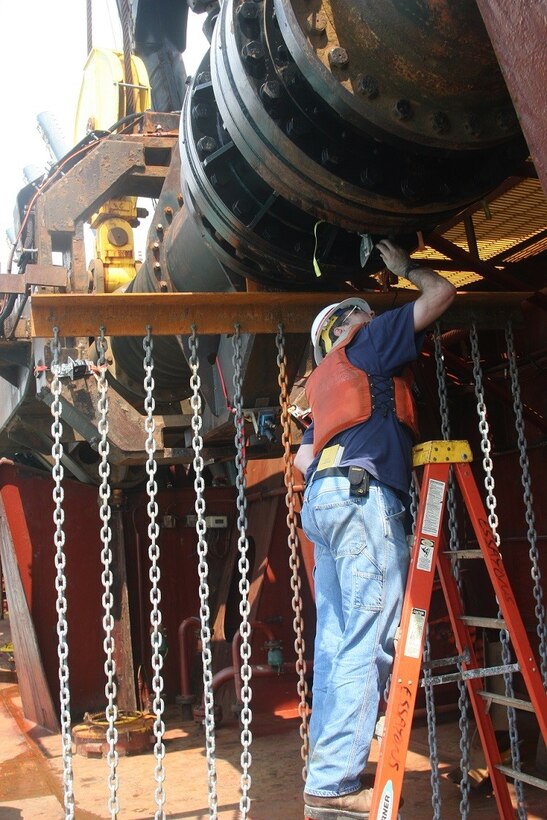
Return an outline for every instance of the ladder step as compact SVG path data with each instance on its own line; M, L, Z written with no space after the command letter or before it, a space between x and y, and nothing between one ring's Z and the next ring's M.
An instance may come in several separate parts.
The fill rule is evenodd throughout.
M483 690L481 690L477 693L484 699L501 705L510 706L523 711L534 712L534 708L531 702L520 699L502 695Z
M503 665L495 667L480 668L465 670L461 672L448 673L443 675L436 676L432 676L426 681L423 677L420 681L420 686L423 687L427 685L435 686L458 681L500 675L507 672L511 673L520 671L518 662L513 664Z
M484 560L484 556L481 550L473 549L468 550L447 550L443 553L449 557L454 557L466 559L480 559Z
M528 784L547 791L547 781L532 775L512 769L512 768L498 764L495 768L507 777L524 782Z
M459 620L469 626L473 626L496 629L498 630L506 628L506 622L500 618L493 618L474 616L459 616Z

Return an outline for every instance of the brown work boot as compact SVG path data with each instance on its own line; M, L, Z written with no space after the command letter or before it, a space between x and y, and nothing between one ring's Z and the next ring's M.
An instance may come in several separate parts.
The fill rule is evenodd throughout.
M304 793L305 809L305 816L313 820L338 820L338 818L361 820L368 820L372 797L372 789L362 787L359 791L341 796L331 797L323 797Z

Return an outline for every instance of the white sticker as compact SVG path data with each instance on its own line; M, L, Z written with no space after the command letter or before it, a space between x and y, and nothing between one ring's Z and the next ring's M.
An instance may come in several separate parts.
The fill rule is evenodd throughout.
M444 494L446 483L441 481L430 479L428 485L425 507L421 531L423 534L437 537L439 532Z
M378 813L377 816L380 820L391 820L392 816L394 799L393 788L393 784L391 780L388 780L385 785L381 795Z
M404 653L406 657L418 658L421 656L422 648L422 638L424 631L426 620L426 610L414 608L411 611Z
M429 539L421 538L419 545L416 565L417 569L430 572L432 568L434 549L434 542Z

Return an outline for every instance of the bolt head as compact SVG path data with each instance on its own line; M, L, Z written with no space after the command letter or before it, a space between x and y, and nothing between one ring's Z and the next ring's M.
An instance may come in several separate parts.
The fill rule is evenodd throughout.
M335 47L329 51L328 56L329 65L333 68L342 68L348 65L349 61L349 57L346 49L339 47Z
M210 116L211 112L211 108L209 104L205 102L198 102L192 106L191 114L194 119L204 119Z
M432 130L436 133L441 135L447 133L450 129L450 121L448 117L444 112L440 111L435 111L430 117L430 123Z
M279 99L281 95L281 83L277 80L268 80L261 85L260 92L260 96L264 102L271 102L275 101Z
M395 106L394 104L393 112L396 118L402 121L405 121L411 119L413 115L413 111L411 103L405 99L401 99L396 101Z
M320 12L314 12L308 16L307 21L307 28L310 33L321 34L325 32L327 25L327 18L324 12L318 11Z
M300 79L299 71L297 67L294 63L290 63L287 67L283 69L282 76L284 85L288 88L294 87L298 83Z
M362 183L365 187L373 190L381 179L381 173L379 168L375 166L367 166L361 171L360 178Z
M251 211L252 207L252 202L249 197L242 196L237 199L233 204L232 209L234 214L239 218L243 218L247 216Z
M201 158L204 158L212 153L217 150L218 145L216 139L210 136L203 136L198 140L197 145L197 149L199 154Z
M464 122L464 129L470 136L475 137L479 137L482 132L482 127L480 122L477 117L472 115Z
M505 109L498 114L496 118L496 123L500 130L505 131L509 130L514 126L515 122L515 112L511 109Z
M241 58L248 63L255 65L264 59L264 50L261 43L257 40L253 40L244 45L241 50Z
M252 0L244 0L238 7L236 11L236 15L240 18L247 21L252 20L257 20L259 13L259 8L257 3Z
M356 86L358 92L368 99L374 99L378 96L379 88L377 80L373 77L369 75L363 75L359 74L357 78Z
M336 151L336 150L329 146L324 146L321 151L321 163L325 166L339 166L341 162L341 157Z
M310 131L306 121L303 117L295 116L289 119L285 128L287 136L294 139L306 135Z

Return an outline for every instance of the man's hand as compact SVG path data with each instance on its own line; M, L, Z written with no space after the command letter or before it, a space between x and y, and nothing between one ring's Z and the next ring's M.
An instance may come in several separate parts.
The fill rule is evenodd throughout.
M395 275L405 277L421 291L419 298L415 301L413 310L415 332L423 330L440 317L453 301L456 291L452 284L433 270L423 267L421 262L411 260L408 253L388 239L379 241L377 247L387 268Z
M398 276L404 276L408 266L411 261L408 253L400 247L388 239L383 239L376 246L379 251L383 261L389 271Z

